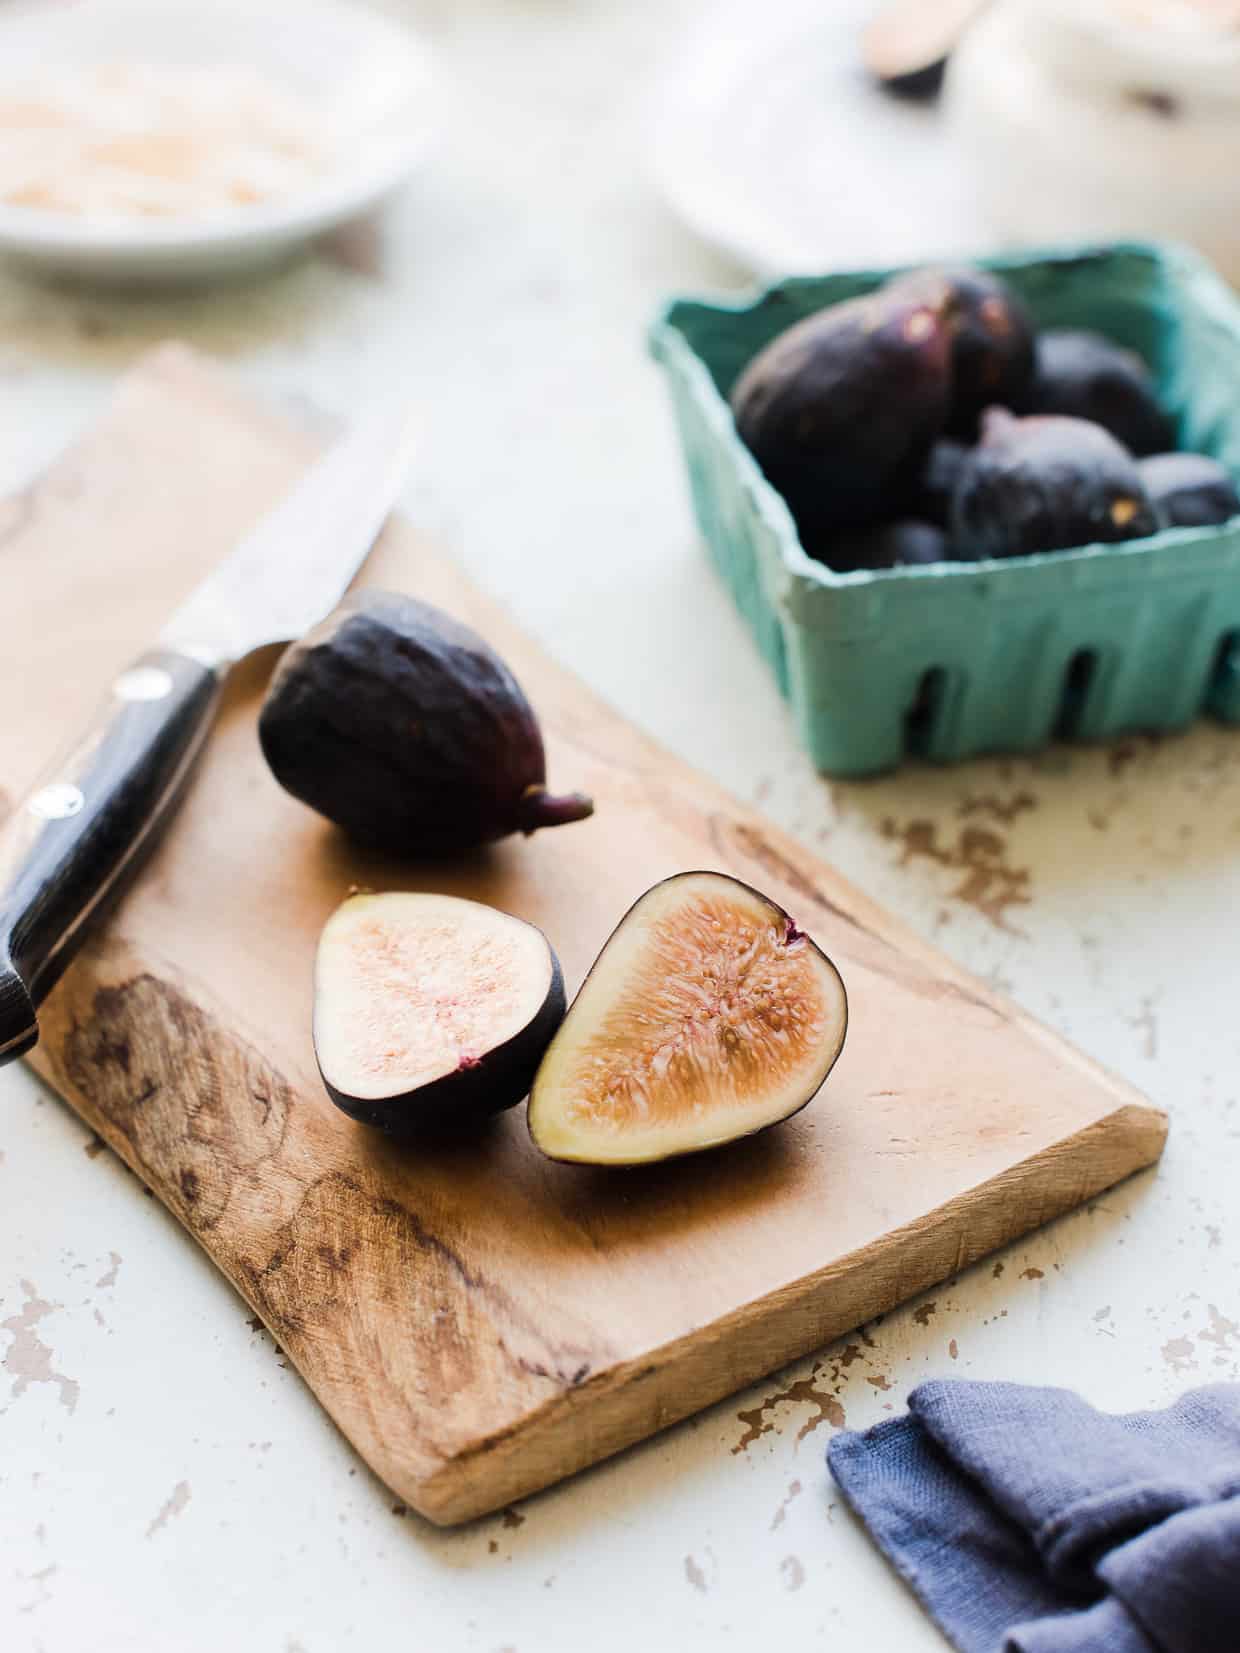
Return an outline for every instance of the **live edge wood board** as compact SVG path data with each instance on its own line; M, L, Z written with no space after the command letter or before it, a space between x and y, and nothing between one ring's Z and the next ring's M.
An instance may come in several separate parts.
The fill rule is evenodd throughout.
M935 951L779 831L648 741L526 640L502 613L398 522L385 535L362 579L416 593L474 624L508 657L546 723L554 783L594 793L595 818L444 867L400 865L362 854L276 788L258 753L254 720L273 652L237 670L222 723L172 831L129 896L49 1001L35 1065L171 1209L263 1319L342 1431L394 1492L433 1521L452 1524L494 1509L641 1439L895 1304L1158 1158L1166 1120L1140 1096ZM309 1033L311 963L319 926L351 886L437 888L492 902L542 925L561 954L571 992L623 911L652 881L693 866L725 869L773 894L836 958L852 1008L848 1045L821 1098L785 1126L727 1151L642 1171L606 1173L548 1163L530 1146L521 1107L475 1142L410 1152L385 1143L332 1109L316 1075ZM40 481L0 510L0 589L11 624L0 660L0 782L18 797L189 587L298 473L313 444L248 401L216 368L171 346L130 374L105 418Z

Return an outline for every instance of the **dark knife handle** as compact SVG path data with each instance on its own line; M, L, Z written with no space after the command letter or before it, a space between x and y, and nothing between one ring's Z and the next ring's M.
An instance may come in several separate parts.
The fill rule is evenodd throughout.
M0 833L0 1065L28 1051L39 1038L36 1009L66 967L94 919L121 890L175 807L218 706L224 672L183 654L157 649L145 653L117 678L91 729L19 805Z

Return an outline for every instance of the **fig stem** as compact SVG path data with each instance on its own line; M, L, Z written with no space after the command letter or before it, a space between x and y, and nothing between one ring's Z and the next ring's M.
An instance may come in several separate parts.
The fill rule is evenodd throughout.
M520 801L517 826L527 836L541 828L563 825L582 820L592 815L594 808L593 799L581 793L550 795L544 785L530 785L524 792Z

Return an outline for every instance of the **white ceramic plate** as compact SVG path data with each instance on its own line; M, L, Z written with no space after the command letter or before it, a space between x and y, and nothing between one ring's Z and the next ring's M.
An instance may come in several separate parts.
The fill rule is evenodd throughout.
M876 0L774 0L712 12L708 26L686 48L661 90L655 113L653 171L669 204L698 234L763 276L892 263L983 251L996 241L973 202L967 169L935 107L904 102L870 84L860 61L860 31Z
M420 158L431 130L431 80L426 51L410 32L360 7L332 0L53 0L34 0L0 10L0 87L57 64L81 68L117 60L152 64L249 66L313 105L331 135L331 164L309 183L269 202L177 217L86 216L0 202L0 250L54 269L119 279L201 277L269 259L369 208L402 183Z

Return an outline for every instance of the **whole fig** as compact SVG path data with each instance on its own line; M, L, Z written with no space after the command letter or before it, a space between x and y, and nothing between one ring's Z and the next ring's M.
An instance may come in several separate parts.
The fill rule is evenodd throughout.
M838 572L924 565L951 560L948 537L942 529L928 522L907 518L902 518L850 535L842 536L826 552L822 559Z
M367 589L352 593L334 613L284 653L272 680L259 717L260 746L276 779L294 796L346 830L357 841L399 855L436 855L465 850L507 835L580 820L592 813L592 802L578 793L556 798L547 792L543 741L535 714L508 666L479 635L430 605L400 594Z
M1214 526L1224 523L1240 512L1240 499L1234 478L1222 465L1204 455L1176 452L1151 456L1140 462L1139 469L1160 525L1165 528Z
M880 291L824 309L782 333L750 362L732 390L731 401L738 431L772 484L783 494L807 544L840 528L865 527L889 515L893 500L906 489L947 416L950 391L949 339L942 314L923 300Z
M917 482L912 502L918 519L946 529L950 521L952 500L959 475L969 451L966 445L946 436L936 442L930 450Z
M1135 461L1113 437L1096 425L1081 420L1049 416L1019 418L998 407L983 415L981 444L970 452L961 470L953 500L952 535L958 554L965 559L1000 558L1135 538L1154 533L1158 526Z
M1173 422L1157 402L1152 375L1142 357L1104 336L1090 331L1049 329L1038 335L1035 370L1027 405L1030 413L1066 416L1098 423L1137 457L1168 451L1175 446Z
M992 404L1020 408L1028 393L1035 368L1034 323L1024 303L1008 285L992 273L966 266L918 270L892 280L886 290L912 300L920 299L945 318L951 341L952 394L947 426L949 434L973 441L982 411Z

